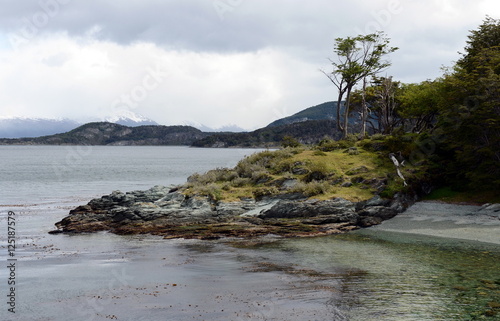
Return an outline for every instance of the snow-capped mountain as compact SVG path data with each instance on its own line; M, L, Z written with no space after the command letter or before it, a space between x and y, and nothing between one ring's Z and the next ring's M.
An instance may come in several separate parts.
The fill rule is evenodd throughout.
M133 127L145 125L159 125L157 122L128 110L123 110L111 116L105 118L105 121L122 125Z
M55 119L33 118L25 118L19 117L17 118L10 118L0 119L0 138L30 138L51 135L68 132L84 124L84 122L68 119ZM102 119L94 119L85 122L99 122L104 121L132 127L147 125L158 125L156 122L131 112L126 112Z
M0 119L0 138L14 138L37 137L67 132L81 125L81 123L68 119L51 119L29 118L10 118L8 119Z
M183 125L190 126L194 127L204 132L243 132L248 131L236 125L232 124L231 124L216 128L206 126L206 125L197 122L187 121L183 123Z

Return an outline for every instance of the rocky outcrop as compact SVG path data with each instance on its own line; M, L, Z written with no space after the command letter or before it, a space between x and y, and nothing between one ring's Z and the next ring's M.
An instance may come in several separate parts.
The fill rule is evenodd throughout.
M162 235L169 238L177 237L192 238L218 238L222 236L257 236L271 233L292 236L330 234L378 224L384 220L394 217L412 203L412 199L397 195L394 200L385 200L377 196L367 201L355 203L339 198L328 200L297 200L270 198L264 198L260 200L246 199L235 202L216 202L207 197L187 196L174 188L156 186L148 190L123 193L118 191L90 201L87 205L80 206L70 211L69 215L56 224L58 230L51 233L72 233L106 231L121 234L149 233Z

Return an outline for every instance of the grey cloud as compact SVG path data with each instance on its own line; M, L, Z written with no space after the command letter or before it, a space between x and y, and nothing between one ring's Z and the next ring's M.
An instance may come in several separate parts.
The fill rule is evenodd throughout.
M399 52L419 50L429 52L437 45L441 48L451 48L454 53L461 49L460 39L466 39L466 29L473 29L481 21L472 21L465 27L459 18L453 19L440 13L449 11L445 5L432 0L420 2L400 0L365 1L361 0L345 1L315 0L307 2L295 0L189 0L50 0L28 1L0 0L6 2L0 15L0 31L14 31L37 14L58 6L57 11L44 27L39 29L39 33L63 32L73 36L81 36L98 27L99 32L92 34L98 39L126 45L136 42L150 42L167 49L212 52L248 52L266 48L277 48L302 60L317 64L319 68L327 64L327 58L332 56L334 38L354 35L375 28L386 31L388 35L401 50ZM387 14L393 3L399 4L402 14ZM443 23L446 19L462 23L461 30ZM450 64L448 60L439 64Z
M91 0L87 1L51 0L41 0L42 6L35 0L27 4L23 1L10 1L1 14L0 28L11 31L26 25L26 19L32 22L37 14L49 11L55 12L54 16L41 28L39 32L66 32L72 36L83 35L94 27L99 26L101 31L98 35L101 39L126 44L138 41L149 41L165 47L200 51L251 51L270 46L282 46L307 50L316 50L317 46L325 42L331 42L345 24L342 20L348 18L338 12L344 9L338 4L323 0L310 3L279 0L271 2L259 0L230 1L226 0L196 0L192 1L180 0L161 1L157 0L131 1ZM222 3L229 7L222 14L217 8L217 3Z

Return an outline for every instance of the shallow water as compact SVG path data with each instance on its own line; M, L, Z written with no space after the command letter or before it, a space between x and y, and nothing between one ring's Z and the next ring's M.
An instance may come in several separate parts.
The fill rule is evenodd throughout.
M269 237L259 241L226 240L222 241L167 240L149 236L119 236L106 233L74 235L48 235L54 223L66 215L71 208L86 203L91 198L117 189L130 190L149 187L155 184L181 183L193 170L204 171L214 167L231 166L249 150L202 150L182 148L95 148L78 162L79 168L59 176L54 171L53 164L64 164L71 150L63 147L29 148L0 147L4 156L1 169L0 231L7 231L6 211L16 211L17 226L16 314L8 313L6 304L0 302L0 320L374 320L497 320L499 316L484 316L496 312L493 308L500 300L500 251L498 243L461 239L454 229L456 222L445 224L452 233L442 237L414 234L426 230L442 231L446 221L441 220L434 225L429 217L420 215L398 217L375 228L342 235L303 239L280 239ZM0 261L7 261L6 233L0 233ZM1 297L6 297L7 268L0 268ZM493 226L482 226L478 233L491 234ZM460 228L476 228L471 222L460 222ZM478 238L491 241L495 235Z
M283 260L282 266L294 265L295 269L311 269L318 273L317 277L322 279L322 274L329 275L344 271L337 276L330 276L339 282L340 300L336 304L349 320L471 320L489 310L488 303L499 301L500 277L500 251L496 245L466 241L459 242L433 237L390 232L373 232L368 229L349 234L309 239L289 240L266 246L274 250L269 255L274 261L278 257Z

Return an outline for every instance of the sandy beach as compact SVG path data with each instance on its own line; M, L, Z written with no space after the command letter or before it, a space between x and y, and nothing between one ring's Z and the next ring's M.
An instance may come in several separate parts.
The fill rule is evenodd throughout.
M389 231L458 239L500 244L500 209L495 210L482 210L484 207L473 205L461 205L430 201L423 201L415 204L404 212L392 219L384 222L380 225L372 227L371 230L376 231Z

